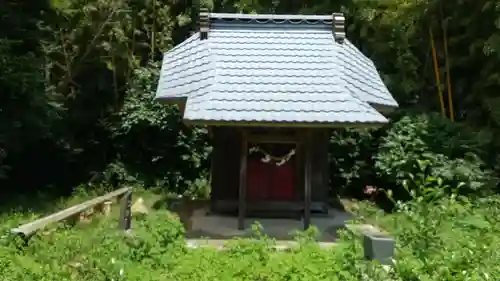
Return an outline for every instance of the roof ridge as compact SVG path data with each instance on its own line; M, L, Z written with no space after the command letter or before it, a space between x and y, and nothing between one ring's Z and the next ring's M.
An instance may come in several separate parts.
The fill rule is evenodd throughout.
M209 13L209 19L232 20L248 20L267 21L271 21L277 23L285 21L288 22L293 21L297 21L309 23L317 23L319 22L327 24L331 24L333 19L332 14L326 15L308 15L276 14L254 14L232 13Z
M326 26L330 26L336 42L342 44L346 36L345 29L345 18L343 13L333 13L329 15L307 15L275 14L260 14L226 13L210 13L205 7L200 13L199 17L200 39L202 40L207 39L211 23L224 24L239 23L254 24L264 26L269 23L274 24L288 24L304 26L303 24L310 26L317 25Z

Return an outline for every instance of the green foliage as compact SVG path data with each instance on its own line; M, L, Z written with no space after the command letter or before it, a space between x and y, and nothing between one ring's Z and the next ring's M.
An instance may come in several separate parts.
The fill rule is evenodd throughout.
M141 218L134 218L134 233L120 233L116 228L117 221L103 218L99 223L73 228L62 227L56 230L50 230L39 234L31 239L28 246L18 248L18 243L6 235L1 238L0 252L4 254L0 259L0 271L5 280L103 280L120 279L122 275L128 276L126 280L158 280L159 272L148 279L149 272L153 273L165 264L172 263L176 256L184 251L182 241L183 231L182 224L165 212L159 212L148 217L148 221Z
M147 63L161 59L161 53L184 40L195 27L197 7L189 2L165 0L149 1L125 0L110 1L54 0L35 4L19 0L8 0L0 4L0 23L8 28L2 29L0 87L2 94L0 118L0 176L8 179L2 183L18 190L38 190L49 185L67 193L76 185L88 181L92 174L105 173L112 183L121 182L168 186L179 193L201 173L207 173L206 133L200 128L188 129L182 127L176 107L159 105L151 100L157 76L157 65ZM373 59L389 89L403 107L415 107L426 110L439 109L430 50L429 27L434 31L440 67L444 59L441 19L446 22L456 118L488 128L492 135L473 148L456 134L450 143L454 151L442 149L439 154L448 158L436 161L449 163L440 168L433 166L448 179L460 174L458 181L469 181L461 178L474 177L466 185L475 187L484 180L475 178L478 162L454 148L464 145L489 166L499 168L498 145L487 146L483 143L498 143L498 114L495 110L498 99L498 65L494 59L497 55L498 4L494 1L461 2L388 0L384 1L350 0L336 1L310 0L288 1L208 0L196 2L217 12L297 13L329 13L342 11L346 13L348 36L363 52ZM379 141L378 136L356 131L339 131L332 138L332 149L343 155L332 155L332 185L357 188L378 181L373 172L370 155ZM443 134L453 127L445 125ZM383 179L389 181L387 170ZM445 70L439 68L442 78Z
M258 279L273 280L302 280L310 278L314 280L357 280L356 276L368 269L368 263L362 261L358 246L354 252L343 251L350 249L347 242L338 246L335 250L324 250L308 239L302 240L301 247L288 251L281 252L274 249L274 241L262 235L255 238L230 241L225 251L221 252L208 248L190 249L185 247L181 224L167 213L162 212L134 221L133 232L126 234L117 231L115 225L116 221L103 220L97 224L80 228L60 228L56 231L46 232L32 239L26 247L7 237L2 238L0 248L0 272L5 280L79 280L232 280L254 280ZM359 269L351 268L352 262L357 261ZM346 255L352 259L346 261Z
M277 252L270 247L260 241L254 244L244 240L237 242L229 248L227 252L219 252L206 250L190 251L186 257L179 263L179 267L173 270L170 280L271 280L356 280L356 272L350 272L341 248L336 251L323 250L314 244L309 244L299 249L288 252Z
M427 203L419 197L412 201L399 205L398 211L390 215L386 215L381 212L369 211L372 207L363 210L370 218L376 220L379 226L391 232L397 240L397 252L393 275L398 280L492 280L500 273L500 268L497 262L500 258L498 251L492 245L498 244L499 223L499 196L471 201L465 197L449 196L436 201Z
M421 186L431 189L440 189L443 193L437 196L452 193L471 194L484 194L492 191L498 183L498 175L492 171L496 168L496 156L489 153L494 145L492 130L478 131L467 124L453 122L438 115L406 112L400 112L391 123L381 129L371 130L347 129L334 131L330 141L330 160L332 193L366 199L365 186L374 186L393 191L397 199L412 199L411 191L417 192ZM382 199L380 196L372 199Z
M441 77L444 78L443 25L447 28L455 117L474 126L451 122L432 114L406 114L383 129L374 131L336 130L331 139L331 186L359 195L366 184L383 187L390 198L402 191L411 202L396 205L398 210L394 215L379 218L379 223L398 238L398 255L394 273L384 273L379 266L361 261L359 243L346 235L333 251L320 250L311 240L312 233L299 235L300 248L289 252L277 252L272 249L273 240L267 239L235 241L225 253L204 249L186 249L181 238L183 231L179 223L166 212L135 220L131 236L115 231L115 221L105 220L98 224L81 228L64 228L38 235L26 248L6 234L6 229L34 214L8 214L0 227L0 274L4 280L215 280L366 280L367 275L374 281L399 280L490 280L500 275L497 262L500 258L494 246L498 243L499 198L469 200L456 196L449 198L450 193L486 193L497 184L498 161L499 119L499 4L497 0L461 1L353 0L343 1L303 0L293 1L206 0L199 3L218 12L285 13L330 13L342 10L346 13L348 38L374 61L388 87L402 106L432 111L439 110L430 50L429 27L434 32ZM175 106L157 104L153 99L161 53L187 37L195 23L196 8L189 2L167 0L147 1L127 0L105 1L60 0L38 1L7 0L0 3L0 68L0 172L2 195L29 190L25 198L39 192L69 191L92 175L99 175L101 182L147 186L165 186L171 191L193 197L207 195L207 171L209 150L203 128L185 128Z
M229 240L223 252L208 248L187 248L183 238L184 232L181 222L168 211L153 211L147 215L134 217L132 232L124 233L116 229L117 221L112 218L95 217L91 224L51 228L41 232L31 239L28 245L23 245L21 240L8 234L8 229L22 221L29 220L30 213L15 213L2 217L0 228L0 270L3 280L140 280L300 280L327 280L354 281L367 279L377 281L399 280L458 281L487 281L500 274L498 264L499 254L495 247L499 243L500 223L500 196L471 201L463 196L445 196L428 203L419 195L415 195L413 200L398 204L397 212L386 214L365 204L358 215L388 231L395 237L397 242L395 260L391 271L387 272L378 263L365 261L362 254L361 240L350 232L342 231L336 246L330 249L322 249L315 243L316 229L296 233L298 246L285 251L275 250L276 241L264 235L260 226L254 225L255 236L251 238Z
M113 174L112 168L123 167L121 177L146 185L164 184L179 189L199 176L199 170L203 169L207 151L200 151L205 140L203 131L181 128L177 111L172 107L155 105L151 99L157 76L141 73L157 71L157 66L150 66L146 62L161 59L161 53L172 47L180 30L186 36L185 26L191 21L189 15L191 7L181 3L163 0L151 1L120 0L114 1L60 0L28 5L18 0L10 0L0 5L0 21L5 28L0 32L2 39L0 50L1 61L0 88L3 93L0 114L0 177L5 178L2 184L21 192L34 192L51 185L51 192L68 194L74 186L87 181L103 171ZM151 125L143 125L148 109ZM124 114L132 114L133 110L139 110L136 116L124 117ZM150 147L144 143L154 139L157 143ZM143 152L136 148L137 143L142 144ZM151 83L144 89L141 81ZM168 162L158 161L161 157L168 158ZM122 120L130 123L118 124ZM162 154L167 149L168 155Z
M7 177L8 163L3 162L9 160L8 157L17 155L26 146L46 138L50 135L50 127L57 118L57 111L51 106L50 101L47 96L39 94L43 90L43 86L42 64L33 53L15 54L14 51L23 45L19 42L4 39L0 39L0 87L1 91L0 104L0 149L0 179Z
M373 165L371 157L376 148L376 131L368 129L363 130L355 129L334 130L330 140L329 154L330 172L330 179L332 188L335 193L342 193L342 195L362 196L364 186L368 183L373 183L374 179Z
M116 159L125 165L126 172L118 175L129 175L133 177L125 181L130 184L132 180L145 186L158 186L167 185L173 191L181 192L187 186L197 179L202 171L206 170L208 155L210 151L207 141L206 129L200 128L188 128L182 122L177 106L162 104L154 100L157 82L159 78L159 64L152 64L146 67L136 69L130 83L122 108L117 112L114 124L110 126L118 158Z
M344 5L349 24L347 28L348 38L356 43L375 63L382 75L383 80L402 106L415 105L430 101L421 99L425 90L433 90L433 74L429 63L429 42L427 38L426 23L423 14L427 0L412 1L402 0L376 1L365 0L353 0ZM437 104L437 99L431 99L430 105Z
M485 134L479 135L471 132L465 127L435 115L421 114L405 116L393 124L381 140L377 152L374 156L376 171L379 177L384 178L388 183L392 183L398 186L419 186L426 182L426 177L432 177L439 181L442 187L448 186L457 192L485 191L496 186L497 181L480 156L487 156L478 154L484 152L490 140L484 138Z

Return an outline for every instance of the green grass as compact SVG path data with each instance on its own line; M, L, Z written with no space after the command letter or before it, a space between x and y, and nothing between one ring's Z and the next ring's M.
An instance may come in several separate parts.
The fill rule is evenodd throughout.
M500 254L494 247L500 243L500 196L471 201L459 199L443 199L437 204L409 203L397 213L389 215L383 213L370 204L359 202L355 208L362 219L372 222L392 233L397 240L396 262L393 273L388 273L378 264L363 260L360 239L344 232L337 246L330 249L322 249L312 241L313 233L303 233L298 237L299 247L286 252L276 251L273 247L274 241L257 233L257 239L241 239L228 242L226 252L208 248L190 249L185 246L182 224L166 210L152 208L156 201L165 202L164 197L160 193L138 190L133 197L143 198L150 209L149 215L134 218L132 232L127 234L117 229L117 216L102 217L97 215L92 223L68 227L62 226L38 233L26 247L7 233L8 228L37 215L29 212L10 212L3 215L0 227L0 274L2 281L30 280L129 280L209 281L217 280L226 281L337 280L349 281L368 280L380 281L397 280L428 280L432 281L451 280L495 280L494 276L500 276ZM92 194L79 195L60 203L59 207L80 202Z
M453 197L440 200L431 204L417 201L409 203L394 214L387 215L372 206L366 205L359 208L359 215L365 220L375 224L391 233L397 238L398 248L395 268L397 275L406 278L403 280L496 280L500 274L500 254L495 245L500 245L500 196L496 195L486 198L469 199L465 197Z

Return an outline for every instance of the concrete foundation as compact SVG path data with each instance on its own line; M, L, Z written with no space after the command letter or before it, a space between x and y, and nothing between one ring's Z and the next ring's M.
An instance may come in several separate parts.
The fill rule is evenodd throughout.
M228 239L240 237L249 237L253 235L252 226L255 222L259 222L263 229L263 233L272 238L276 239L279 245L292 245L295 231L301 231L303 227L303 223L302 219L261 218L252 218L250 217L245 220L245 230L237 230L237 217L211 214L205 209L200 209L194 211L190 221L191 225L186 234L188 240L188 244L192 246L212 244L214 246L219 247ZM345 228L346 223L354 218L351 214L334 209L330 209L327 215L324 214L312 215L311 222L318 230L319 234L318 241L322 246L332 246L338 237L337 230Z

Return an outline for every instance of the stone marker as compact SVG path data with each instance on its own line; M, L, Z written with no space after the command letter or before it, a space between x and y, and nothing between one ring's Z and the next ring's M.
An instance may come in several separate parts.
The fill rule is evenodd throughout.
M138 198L134 204L132 205L131 210L132 214L148 214L148 210L146 206L145 207L143 198Z
M381 232L363 232L363 245L365 257L369 260L375 260L379 261L382 265L389 265L392 263L392 259L394 255L395 241L388 234Z
M383 265L388 265L392 264L392 260L394 255L395 243L394 239L388 234L371 225L366 224L358 225L354 225L350 224L345 227L352 232L361 235L363 242L363 249L365 258L369 260L375 260L379 261Z

